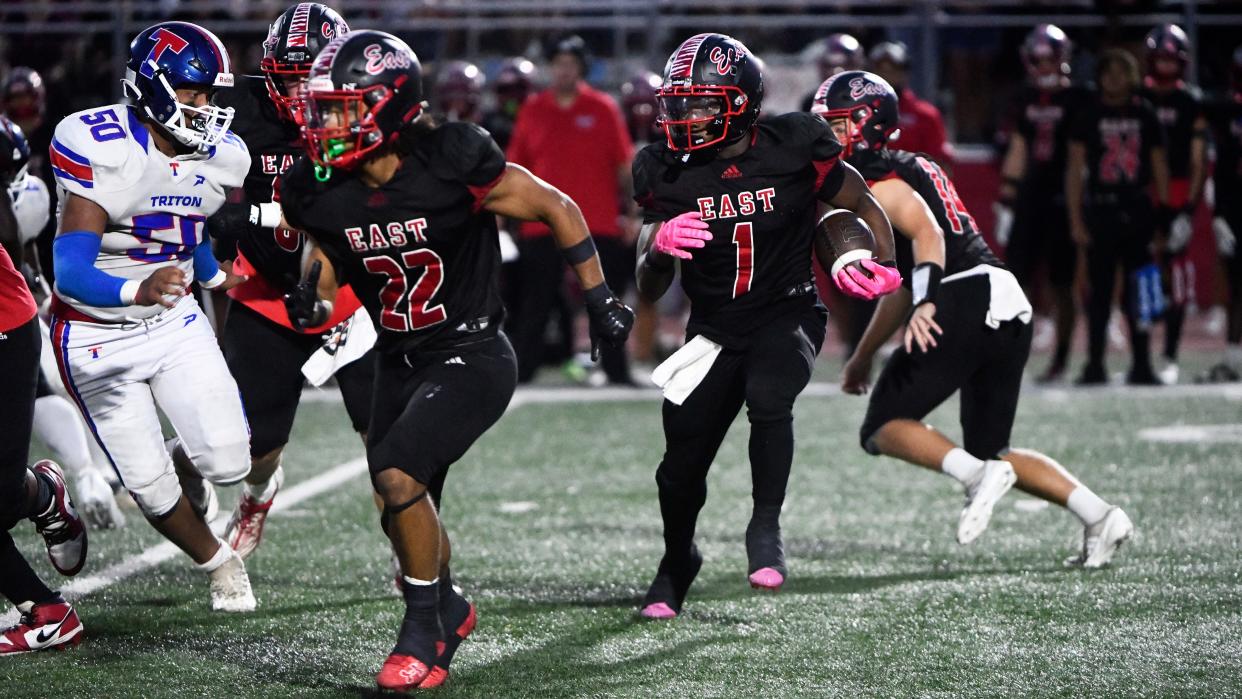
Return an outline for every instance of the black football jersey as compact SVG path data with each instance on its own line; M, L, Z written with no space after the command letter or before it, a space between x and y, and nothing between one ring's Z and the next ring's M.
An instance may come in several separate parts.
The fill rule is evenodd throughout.
M644 211L645 223L664 221L686 212L699 211L714 237L704 248L691 251L694 259L681 261L682 285L692 304L687 333L703 335L726 346L742 346L749 332L789 311L815 303L811 246L817 199L831 199L841 186L842 170L837 166L841 148L824 119L805 113L792 113L760 122L753 133L752 145L735 159L706 156L704 163L672 151L662 142L645 146L632 162L635 198Z
M1207 117L1211 128L1216 157L1213 178L1216 194L1217 210L1232 212L1242 212L1242 102L1228 97L1208 108Z
M1015 104L1014 127L1026 142L1027 156L1024 180L1031 186L1044 191L1058 192L1062 187L1065 169L1067 135L1071 118L1087 96L1082 88L1072 86L1052 91L1041 90L1029 85L1021 91Z
M1201 93L1196 86L1181 86L1169 91L1161 92L1146 87L1139 92L1154 108L1158 120L1164 129L1166 150L1171 178L1178 179L1188 178L1190 174L1191 144L1194 134L1194 123L1203 113Z
M254 205L273 201L277 177L289 168L304 151L297 126L281 119L267 92L264 77L243 75L235 87L220 91L216 101L222 106L236 109L231 129L247 144L251 154L251 166L243 186L246 202ZM239 235L238 247L261 275L280 289L290 289L300 277L302 246L301 233L282 228L271 229L253 225L247 235Z
M1097 94L1087 101L1071 127L1070 140L1085 143L1088 174L1086 189L1088 202L1126 202L1147 196L1147 190L1151 177L1151 157L1153 149L1164 145L1164 132L1151 106L1137 95L1122 106L1103 105Z
M281 199L287 221L310 234L333 263L341 280L349 283L379 329L378 349L389 352L432 351L495 335L504 316L498 285L500 254L495 216L479 207L481 199L505 172L505 156L483 129L471 124L452 121L421 135L390 181L375 189L366 185L355 175L336 169L326 182L318 182L310 159L302 157L282 176Z
M928 156L909 152L884 150L878 153L871 151L859 151L848 160L870 184L890 178L899 178L911 187L926 203L943 233L945 241L945 276L955 274L985 264L1003 268L1003 263L991 250L973 218L966 208L952 182L940 166ZM914 258L912 241L904 235L895 234L896 262L908 289L911 284Z

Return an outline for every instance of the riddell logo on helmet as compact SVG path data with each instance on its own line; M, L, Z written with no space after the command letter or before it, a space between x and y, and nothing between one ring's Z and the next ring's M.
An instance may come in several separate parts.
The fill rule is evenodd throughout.
M371 75L377 75L385 70L392 69L402 69L409 68L411 64L409 58L404 52L396 51L387 51L379 44L371 44L362 52L367 61L365 68L366 72Z
M708 55L708 60L715 64L717 72L721 75L727 75L732 73L734 63L741 57L741 53L733 48L723 49L718 46L712 49Z
M859 99L867 95L881 96L885 94L883 87L862 77L858 77L849 82L850 94L851 99Z

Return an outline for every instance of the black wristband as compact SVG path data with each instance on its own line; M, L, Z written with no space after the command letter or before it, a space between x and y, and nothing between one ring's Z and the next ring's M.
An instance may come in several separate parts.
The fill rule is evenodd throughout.
M592 237L588 234L586 238L568 247L560 249L562 256L569 265L574 266L582 263L590 259L596 255L596 248Z
M602 283L594 287L584 290L584 300L587 306L597 306L602 304L614 296L607 283Z
M914 307L927 303L934 303L944 271L941 266L933 262L924 262L915 266L912 272L911 281Z

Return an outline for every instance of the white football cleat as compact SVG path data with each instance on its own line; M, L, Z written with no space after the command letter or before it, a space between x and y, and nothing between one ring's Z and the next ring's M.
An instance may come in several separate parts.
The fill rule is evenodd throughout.
M213 611L236 612L253 612L257 606L257 601L253 593L243 560L235 552L230 551L229 559L209 574Z
M1159 378L1164 385L1177 385L1180 375L1180 370L1178 364L1174 362L1168 362L1158 373Z
M94 468L88 468L83 470L76 480L76 504L82 515L92 529L106 529L121 528L126 525L126 520L116 500L111 487L100 472Z
M258 501L243 489L237 505L225 532L224 539L244 560L260 545L266 519L283 482L283 468L278 466L272 476L272 496L265 501Z
M1083 546L1081 553L1065 560L1065 565L1072 567L1081 567L1087 569L1101 568L1109 563L1119 547L1133 535L1134 524L1120 507L1112 507L1101 521L1085 528Z
M991 460L985 461L983 473L973 485L967 487L967 503L960 514L957 532L957 540L959 544L966 545L978 538L988 527L994 506L999 499L1016 483L1016 476L1011 465L1004 461Z

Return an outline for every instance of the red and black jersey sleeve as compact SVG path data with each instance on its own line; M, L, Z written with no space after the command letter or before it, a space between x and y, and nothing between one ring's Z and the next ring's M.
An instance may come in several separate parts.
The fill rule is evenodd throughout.
M428 140L426 158L433 174L442 180L464 184L474 196L476 208L504 174L506 165L505 155L487 132L477 125L461 122L448 122L437 128L437 138Z
M787 131L789 138L788 145L795 157L799 154L810 161L816 172L815 192L818 199L827 201L835 197L841 186L844 175L844 169L837 167L843 148L833 133L827 121L818 116L802 112L793 112L774 119L772 125L779 131Z

